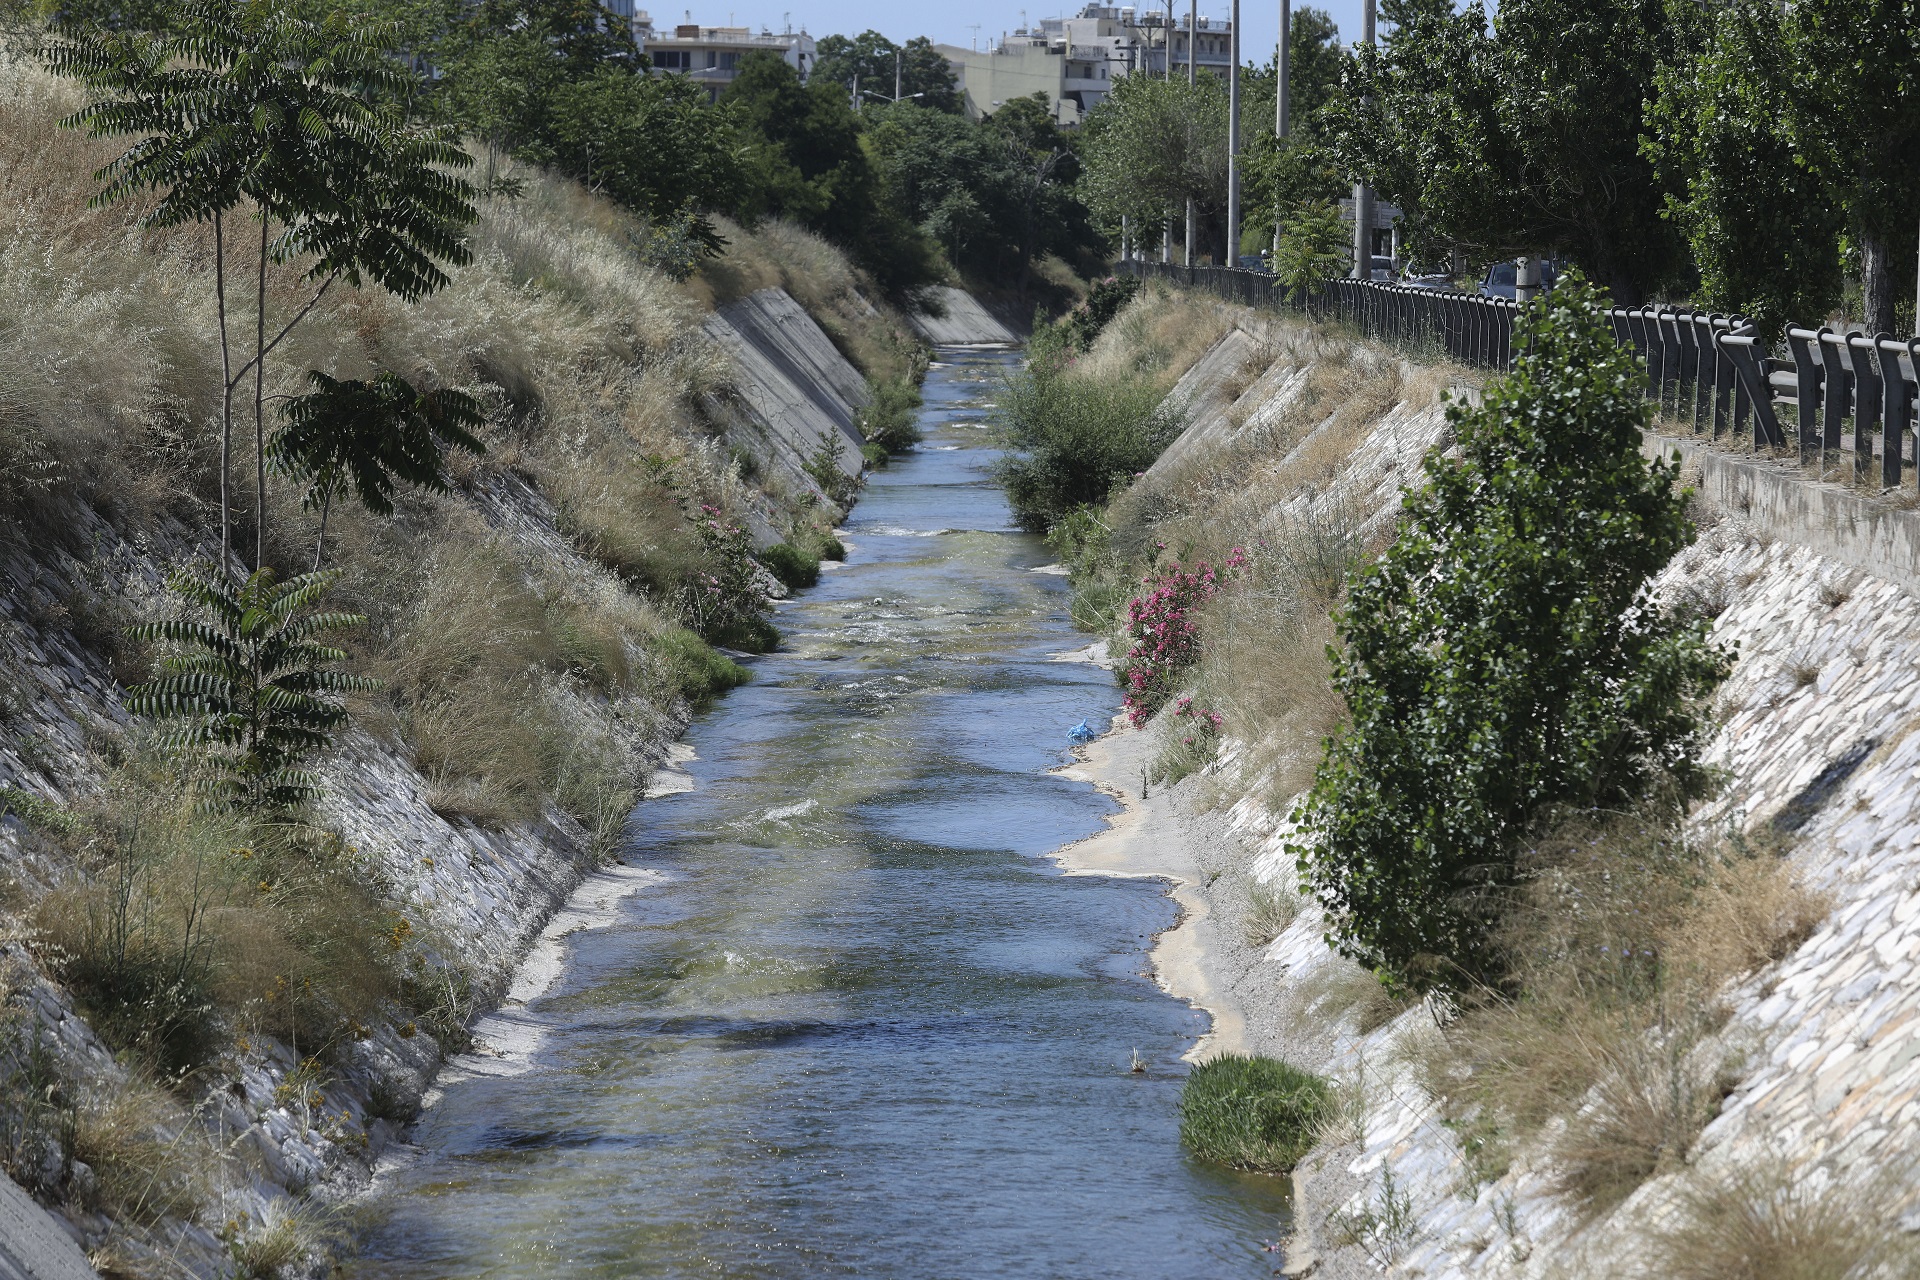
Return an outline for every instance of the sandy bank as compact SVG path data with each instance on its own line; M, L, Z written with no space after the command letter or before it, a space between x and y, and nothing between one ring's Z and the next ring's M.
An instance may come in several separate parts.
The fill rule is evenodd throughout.
M1222 833L1189 803L1193 778L1174 787L1142 786L1147 769L1158 748L1153 729L1135 729L1121 717L1113 729L1081 750L1079 760L1058 770L1062 776L1088 782L1114 798L1123 808L1100 834L1062 848L1052 856L1071 874L1165 878L1181 914L1175 926L1159 935L1151 953L1154 977L1165 991L1211 1014L1212 1028L1184 1057L1193 1062L1224 1052L1248 1052L1251 1048L1236 981L1251 964L1234 918L1222 911L1221 895L1211 891L1222 879Z

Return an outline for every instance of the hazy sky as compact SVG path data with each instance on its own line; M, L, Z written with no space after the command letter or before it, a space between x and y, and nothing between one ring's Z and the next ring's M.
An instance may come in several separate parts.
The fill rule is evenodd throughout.
M891 3L886 0L717 0L728 8L694 8L691 20L704 25L743 25L781 30L789 23L814 35L855 34L871 27L897 43L925 34L936 42L968 47L977 39L980 46L1027 21L1076 13L1080 6L1023 8L1019 0L989 0L934 6ZM1272 58L1279 24L1279 4L1265 0L1258 4L1242 3L1242 60L1263 65ZM1317 6L1331 13L1344 40L1358 37L1361 20L1361 0L1334 0ZM688 21L685 0L671 8L656 0L640 0L640 7L648 7L658 27ZM1200 0L1201 16L1220 19L1231 16L1227 0ZM1187 0L1176 0L1176 20L1188 13ZM1164 13L1164 0L1157 11Z

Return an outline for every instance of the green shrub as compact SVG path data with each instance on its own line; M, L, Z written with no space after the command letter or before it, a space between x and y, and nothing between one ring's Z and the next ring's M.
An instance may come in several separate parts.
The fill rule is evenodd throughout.
M1729 656L1709 643L1704 623L1681 623L1642 596L1647 580L1693 537L1675 463L1650 462L1640 454L1641 432L1651 418L1629 353L1616 346L1596 291L1575 280L1526 314L1516 338L1516 369L1488 387L1481 405L1448 407L1461 457L1430 456L1423 488L1408 493L1402 527L1382 559L1353 578L1349 606L1336 617L1346 644L1334 657L1333 684L1346 699L1351 723L1333 737L1299 818L1306 840L1295 848L1304 880L1326 904L1333 938L1344 954L1420 988L1499 977L1500 964L1488 932L1514 879L1519 847L1533 825L1557 805L1620 808L1665 778L1683 794L1697 794L1708 780L1696 760L1705 727L1699 705L1729 670Z
M659 653L665 657L672 668L674 685L694 704L703 703L720 693L748 682L752 676L748 670L719 653L697 635L683 627L671 627L662 631L656 638Z
M1056 340L1035 342L1028 367L1008 379L997 410L1004 445L1011 451L997 466L997 474L1021 527L1041 533L1077 507L1104 502L1111 491L1151 465L1184 426L1182 411L1164 401L1160 390L1147 379L1082 379L1072 375L1072 359Z
M393 915L380 904L378 879L364 860L335 834L305 823L200 811L173 775L142 760L114 776L110 790L89 814L89 838L77 846L88 875L44 898L34 909L35 949L82 1003L103 1039L157 1072L172 1077L207 1062L229 1030L259 1028L314 1052L372 1017L393 991Z
M832 532L817 528L810 528L795 536L794 542L804 553L819 561L829 561L844 562L847 555L846 548Z
M819 578L819 560L807 554L791 544L783 542L764 549L758 553L758 559L777 579L790 588L802 588L816 585Z
M880 448L879 462L889 454L903 452L921 440L922 434L918 424L918 411L923 402L920 392L912 382L904 380L869 381L871 398L869 405L860 412L859 426L864 439Z
M827 433L814 453L804 465L804 470L819 486L822 494L837 506L845 508L850 506L859 489L860 481L857 477L847 475L841 468L840 461L847 449L838 430Z
M1187 1078L1180 1102L1182 1145L1200 1158L1246 1170L1282 1172L1292 1169L1311 1149L1333 1107L1331 1088L1323 1078L1268 1057L1226 1054L1197 1065Z
M1106 277L1096 282L1085 299L1059 320L1057 326L1073 349L1082 352L1089 350L1108 324L1138 294L1141 284L1137 277Z

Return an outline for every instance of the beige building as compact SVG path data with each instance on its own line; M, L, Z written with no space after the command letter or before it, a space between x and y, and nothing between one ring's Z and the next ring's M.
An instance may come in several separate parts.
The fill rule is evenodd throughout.
M648 11L638 10L631 18L635 41L651 61L655 74L683 74L707 89L710 98L717 98L733 82L742 59L751 52L766 51L780 55L805 81L815 65L815 40L803 30L776 34L763 28L757 35L748 27L705 27L692 23L656 30Z
M1075 125L1111 91L1113 80L1134 72L1165 75L1170 55L1175 75L1184 75L1190 47L1198 69L1225 75L1231 64L1231 31L1228 22L1201 17L1191 26L1187 15L1178 15L1170 22L1164 13L1089 3L1074 17L1049 19L1006 35L983 51L942 44L935 47L954 66L969 117L988 115L1005 100L1044 92L1063 126Z

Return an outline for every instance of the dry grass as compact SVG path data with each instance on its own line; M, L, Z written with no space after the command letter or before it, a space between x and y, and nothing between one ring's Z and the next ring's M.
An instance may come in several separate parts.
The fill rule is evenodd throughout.
M431 782L430 801L441 812L495 825L535 819L554 803L599 836L610 839L638 787L638 772L622 742L618 701L639 690L649 638L670 625L629 600L623 617L591 601L553 591L542 596L503 543L446 549L427 569L417 605L407 618L383 664L386 683L418 765ZM615 702L583 698L582 691L593 691ZM673 689L648 689L671 698Z
M1324 1035L1324 1028L1348 1022L1356 1033L1364 1035L1376 1030L1411 1006L1382 983L1375 974L1344 958L1332 957L1286 988L1280 1019L1290 1034L1300 1036Z
M1254 882L1250 884L1245 934L1248 945L1256 948L1268 946L1290 926L1304 908L1304 903L1299 894L1285 887Z
M1233 309L1200 293L1173 289L1161 281L1150 281L1109 324L1076 368L1083 377L1109 380L1148 375L1164 390L1169 389L1232 325Z
M1649 1271L1667 1280L1892 1280L1920 1272L1920 1246L1899 1224L1901 1195L1892 1169L1863 1179L1852 1170L1794 1170L1783 1161L1717 1178L1692 1174L1680 1194L1680 1213L1651 1239Z
M1790 865L1774 851L1690 840L1677 833L1673 816L1656 808L1628 815L1570 820L1531 851L1530 877L1504 924L1501 945L1511 959L1511 989L1474 1000L1433 1049L1426 1074L1483 1177L1501 1172L1514 1150L1558 1115L1569 1119L1550 1150L1562 1194L1587 1214L1608 1210L1649 1177L1678 1167L1730 1086L1740 1047L1723 1041L1724 993L1732 981L1800 946L1826 912L1826 901L1800 885Z
M35 904L33 945L44 961L73 988L102 1038L168 1079L194 1071L214 1053L227 1030L274 1034L311 1052L339 1042L349 1029L373 1018L395 989L394 952L387 935L394 917L380 900L373 870L331 833L299 823L264 823L202 814L193 808L176 772L143 750L109 776L107 790L81 810L84 824L66 840L83 873Z
M190 1218L212 1200L223 1163L205 1128L188 1114L168 1092L136 1078L117 1085L104 1085L78 1110L72 1141L73 1159L88 1165L97 1181L97 1207L138 1223L151 1224L167 1218Z

